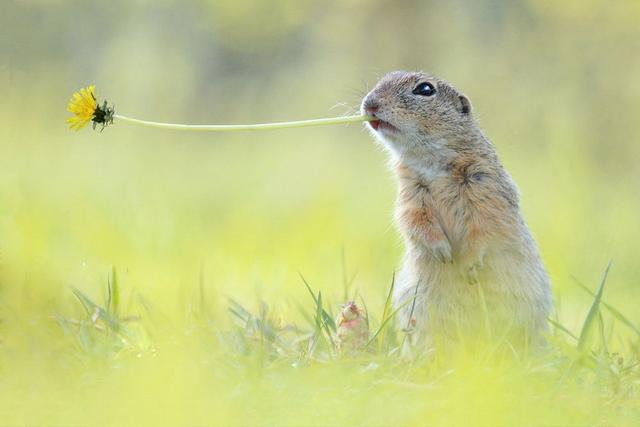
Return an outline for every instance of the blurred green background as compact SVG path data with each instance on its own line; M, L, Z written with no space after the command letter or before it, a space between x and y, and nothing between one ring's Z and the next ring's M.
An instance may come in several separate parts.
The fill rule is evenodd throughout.
M638 323L640 253L640 142L640 2L587 0L446 1L174 0L115 0L104 2L77 0L3 0L0 6L0 312L1 387L31 397L29 386L51 391L60 386L59 379L44 380L55 370L63 374L73 363L60 361L68 343L51 317L81 311L69 288L76 287L101 302L109 269L116 265L124 292L139 292L168 326L155 332L155 342L177 343L190 305L202 282L211 304L224 313L227 295L253 306L262 298L285 318L297 319L295 303L308 297L298 275L299 271L335 305L343 300L343 276L356 276L351 290L358 289L373 310L381 308L392 273L398 267L403 245L391 223L395 188L385 154L359 125L228 134L184 133L143 128L117 123L102 133L85 130L75 134L65 128L66 101L77 88L96 83L99 98L115 104L117 113L139 118L180 123L251 123L333 116L356 111L362 97L384 73L395 69L424 70L450 81L471 98L478 119L521 189L523 210L549 270L561 319L568 327L578 327L591 299L574 285L573 276L593 289L609 259L615 260L605 298ZM55 412L56 406L43 398L38 404ZM176 359L189 358L176 349Z

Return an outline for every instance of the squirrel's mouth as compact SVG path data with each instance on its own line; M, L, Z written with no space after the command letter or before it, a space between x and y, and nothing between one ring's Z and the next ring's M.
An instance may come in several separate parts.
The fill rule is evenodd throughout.
M376 119L368 122L368 124L376 131L381 132L388 131L386 132L391 132L395 133L399 130L394 126L387 122L377 119Z

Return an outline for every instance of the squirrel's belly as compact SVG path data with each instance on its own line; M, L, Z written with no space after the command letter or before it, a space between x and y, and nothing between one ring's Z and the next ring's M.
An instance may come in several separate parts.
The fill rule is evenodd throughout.
M402 310L401 323L414 324L427 331L446 335L464 333L475 334L479 325L484 325L487 319L494 329L509 328L516 330L527 329L535 333L544 329L551 306L549 283L539 258L531 259L514 254L505 253L497 254L488 252L474 284L469 282L464 265L456 262L445 264L429 258L409 253L405 259L405 264L400 274L395 294L395 301L397 306L416 295L416 302L412 313L406 308Z

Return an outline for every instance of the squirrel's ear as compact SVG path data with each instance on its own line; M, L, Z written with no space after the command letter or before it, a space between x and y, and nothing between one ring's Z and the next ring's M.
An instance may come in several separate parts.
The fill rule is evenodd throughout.
M470 113L472 108L471 105L470 100L464 95L459 95L458 97L457 104L457 108L460 113L464 114L468 114Z

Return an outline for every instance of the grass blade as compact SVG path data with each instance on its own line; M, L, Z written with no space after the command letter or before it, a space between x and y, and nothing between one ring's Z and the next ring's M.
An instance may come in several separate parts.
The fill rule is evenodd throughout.
M108 277L108 297L107 310L115 315L117 315L119 305L120 301L120 293L117 278L117 272L115 266L112 266L110 273Z
M383 320L387 318L392 309L392 298L395 285L395 270L392 276L392 280L386 300L384 306L382 316ZM382 330L380 337L380 341L384 343L385 331L386 330Z
M546 319L556 328L565 333L576 340L577 341L579 341L579 338L568 329L558 322L550 318Z
M306 321L313 327L314 325L314 321L311 317L306 308L300 303L294 300L293 304L295 305L299 312Z
M328 339L331 344L331 348L334 349L335 345L332 335L331 331L329 329L327 321L327 312L324 310L323 305L321 291L318 292L317 303L316 320L317 324L316 329L316 333L321 334L323 330L326 334ZM330 320L333 322L333 319Z
M590 333L597 318L604 288L609 271L612 264L612 259L608 265L604 273L599 287L582 327L577 346L578 350L583 351L587 344Z
M114 317L109 313L101 307L96 304L92 301L78 289L74 288L72 290L75 296L78 298L90 317L97 314L98 318L104 321L107 326L112 330L118 332L120 331L120 322Z
M331 316L326 310L322 309L322 316L325 322L331 330L335 333L337 330L335 322ZM318 302L319 302L313 291L308 283L300 272L299 275L308 290L317 307L319 305ZM323 307L320 305L321 309Z
M381 332L390 320L403 308L411 302L416 300L416 295L415 295L408 299L400 305L386 318L382 322L376 333L372 336L364 347L365 350L369 345L376 340L377 337Z
M316 311L315 320L316 332L319 332L322 326L322 318L323 318L322 314L323 310L322 303L322 298L321 291L319 291L316 300Z
M358 294L359 297L362 304L362 306L366 315L367 330L369 330L370 325L369 322L369 312L365 301L362 295Z
M640 328L632 322L618 310L603 300L601 300L601 304L619 321L626 326L633 330L636 334L640 335ZM595 297L596 294L580 282L574 277L573 278L579 287L592 296Z
M420 278L417 283L415 288L413 300L408 319L406 327L406 330L409 331L411 327L411 321L413 317L416 302L419 288L421 283L421 278ZM405 333L404 333L402 341L400 345L401 348L405 348L404 347L408 333L409 332Z

